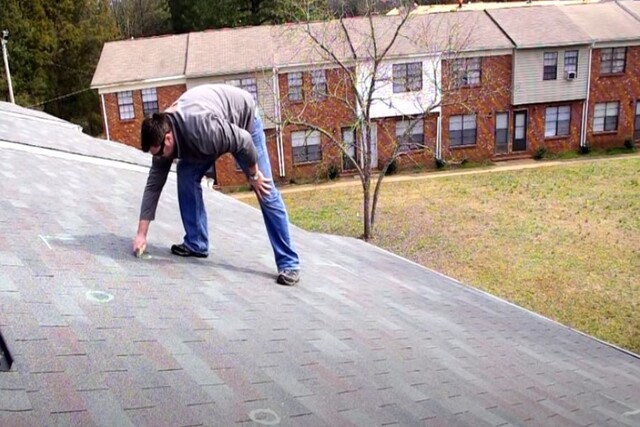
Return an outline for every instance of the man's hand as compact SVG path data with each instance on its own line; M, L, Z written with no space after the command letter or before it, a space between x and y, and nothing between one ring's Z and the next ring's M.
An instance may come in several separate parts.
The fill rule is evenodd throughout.
M255 179L251 178L251 176L249 180L252 187L258 198L261 200L266 196L270 194L272 186L272 179L267 178L258 170L255 175Z
M134 254L139 257L145 251L147 244L146 236L141 234L137 234L135 238L133 244L133 248Z

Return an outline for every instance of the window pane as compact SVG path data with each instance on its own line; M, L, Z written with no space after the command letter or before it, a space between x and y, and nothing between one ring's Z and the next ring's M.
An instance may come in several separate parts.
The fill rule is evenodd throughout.
M454 131L450 131L450 145L454 146L457 145L462 145L462 132L461 130L458 130Z
M464 118L463 123L463 127L465 130L470 129L475 129L476 127L476 118L475 114L473 115L465 115Z
M462 116L454 116L450 117L450 125L449 127L450 131L455 131L462 130Z
M496 128L499 129L507 129L508 127L508 120L509 116L508 113L498 113L496 116Z
M594 117L593 127L593 131L596 132L600 132L604 131L604 117L596 117L595 119Z
M292 145L293 147L297 147L304 146L305 144L305 138L306 132L302 131L295 131L297 132L292 132L291 137L292 141Z

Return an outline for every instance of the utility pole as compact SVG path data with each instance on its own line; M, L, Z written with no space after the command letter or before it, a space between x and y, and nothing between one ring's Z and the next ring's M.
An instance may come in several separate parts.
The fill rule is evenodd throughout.
M2 30L2 36L1 40L3 56L6 73L9 92L10 100L11 103L15 104L15 102L12 85L10 72L7 51L6 46L9 34L8 30Z

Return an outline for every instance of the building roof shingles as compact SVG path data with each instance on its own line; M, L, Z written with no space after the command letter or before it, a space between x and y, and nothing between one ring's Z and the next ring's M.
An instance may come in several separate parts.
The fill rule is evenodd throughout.
M538 7L497 9L487 10L487 12L514 42L517 48L535 48L589 44L592 40L585 32L561 11L561 7L555 6L542 6ZM589 7L585 5L579 7Z
M102 53L92 80L91 87L95 88L117 84L122 84L153 79L170 78L175 77L184 78L188 39L188 34L125 40L105 43Z
M640 365L639 358L355 239L311 233L293 227L292 234L303 259L303 278L296 288L276 286L272 254L259 211L225 195L207 190L203 196L210 216L211 255L207 260L172 257L167 247L182 238L176 192L165 190L149 237L148 259L136 259L130 252L147 168L130 168L116 160L124 152L103 141L91 140L113 161L98 165L85 155L61 157L68 134L56 131L56 121L34 122L5 118L0 108L0 312L0 330L15 361L9 372L0 372L0 426L121 426L277 424L288 425L540 425L639 425ZM46 139L59 147L32 152L24 144L39 145ZM175 186L175 174L169 174L168 187ZM131 147L120 148L142 156Z

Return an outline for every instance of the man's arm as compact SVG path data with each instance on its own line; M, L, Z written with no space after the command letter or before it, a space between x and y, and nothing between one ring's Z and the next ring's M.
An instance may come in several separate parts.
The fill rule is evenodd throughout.
M133 248L134 252L143 252L146 247L146 238L151 220L155 220L155 215L159 198L171 167L172 159L160 158L154 156L145 188L141 205L139 221L137 233L133 243Z

